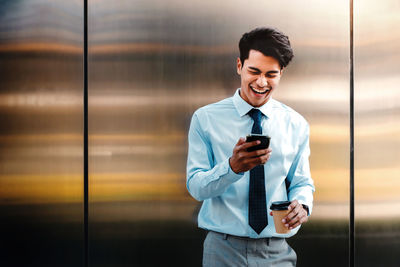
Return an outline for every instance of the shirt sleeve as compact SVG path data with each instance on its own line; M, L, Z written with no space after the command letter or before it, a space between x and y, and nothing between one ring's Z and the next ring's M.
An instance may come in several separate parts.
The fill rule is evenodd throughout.
M210 141L206 133L207 125L207 119L202 119L206 115L200 116L197 111L193 116L190 126L188 136L187 176L186 185L189 192L196 200L201 201L210 198L216 197L224 193L227 188L242 177L244 173L237 174L233 172L230 166L228 157L223 161L219 163L215 163L215 161Z
M308 206L309 210L309 215L311 214L313 206L313 193L315 189L313 181L311 177L309 162L310 151L309 144L309 127L307 122L300 133L300 143L298 151L290 169L288 175L287 180L289 184L288 189L288 196L290 201L297 199L300 204L304 204Z

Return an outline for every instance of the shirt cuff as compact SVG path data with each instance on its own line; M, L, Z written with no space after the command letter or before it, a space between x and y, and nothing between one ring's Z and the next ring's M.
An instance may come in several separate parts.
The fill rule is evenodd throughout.
M232 170L230 165L229 162L229 158L223 162L223 167L222 169L224 170L225 174L221 174L221 179L223 175L223 178L232 182L232 183L237 181L238 180L243 177L244 173L245 172L236 173Z

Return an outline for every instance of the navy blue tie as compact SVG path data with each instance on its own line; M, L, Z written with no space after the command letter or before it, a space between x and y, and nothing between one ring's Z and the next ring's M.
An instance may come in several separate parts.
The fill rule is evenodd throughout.
M254 230L259 235L268 224L266 205L265 178L264 169L264 165L259 165L250 170L249 197L249 224ZM262 114L258 109L253 109L249 111L248 115L253 119L254 123L252 129L252 133L257 134L262 134L261 122Z

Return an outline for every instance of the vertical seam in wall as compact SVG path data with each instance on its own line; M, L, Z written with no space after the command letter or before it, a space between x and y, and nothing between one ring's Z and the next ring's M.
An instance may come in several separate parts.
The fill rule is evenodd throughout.
M349 236L350 234L349 243L350 254L349 257L349 267L355 267L355 234L354 211L354 59L354 32L353 17L354 13L353 6L353 0L350 0L350 213Z
M83 4L84 4L83 16L84 24L84 44L83 59L84 67L83 71L84 75L84 135L84 266L87 267L89 266L89 245L88 212L88 192L89 194L88 187L88 1L84 0Z

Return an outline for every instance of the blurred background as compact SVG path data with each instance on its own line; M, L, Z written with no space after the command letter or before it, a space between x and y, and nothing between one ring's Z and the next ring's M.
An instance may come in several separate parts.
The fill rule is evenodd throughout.
M258 26L275 26L289 35L296 57L285 71L275 98L300 112L310 123L311 169L316 188L313 214L297 235L287 240L298 254L298 266L347 266L349 253L349 149L350 145L349 106L350 101L349 52L349 1L295 0L288 7L273 1L244 1L121 0L115 1L89 0L89 239L89 266L201 266L203 230L197 228L196 216L201 204L190 197L185 187L186 173L187 133L192 113L199 107L231 96L241 83L235 69L238 53L237 44L242 34ZM0 0L0 244L1 266L84 266L83 193L83 1L25 0ZM398 87L400 33L398 29L400 4L394 0L379 3L368 0L354 3L355 59L355 178L356 266L397 266L400 261L400 163L400 129L399 125L400 97Z

